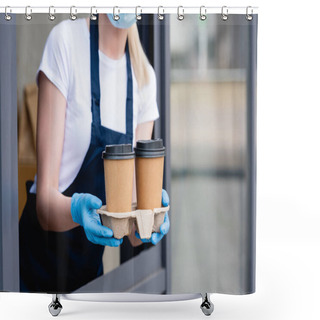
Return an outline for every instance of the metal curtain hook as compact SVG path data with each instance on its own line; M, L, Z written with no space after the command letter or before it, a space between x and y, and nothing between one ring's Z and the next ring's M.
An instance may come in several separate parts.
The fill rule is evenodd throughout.
M55 18L54 12L55 14L55 10L54 6L50 6L49 9L49 17L48 17L50 21L54 21L56 17Z
M95 6L93 6L92 8L91 6L90 13L90 18L92 21L96 21L97 19L97 11ZM93 10L95 10L95 13L93 13Z
M136 20L141 21L142 17L141 13L142 15L142 10L141 6L138 6L135 8ZM139 14L138 12L139 9Z
M10 6L6 6L5 9L5 17L4 17L6 21L10 21L12 18L13 17L8 14L9 11L11 14L12 10L11 11Z
M177 18L180 22L181 21L184 19L184 10L183 6L179 6L177 9Z
M32 19L32 15L30 14L32 14L32 10L30 6L26 6L25 11L25 18L28 22L29 21Z
M162 21L163 19L164 21L164 10L163 6L159 6L158 9L158 20ZM161 14L160 12L161 9Z
M201 6L200 9L200 20L203 21L207 19L207 15L205 14L207 14L207 10L205 6Z
M252 21L253 17L253 8L250 6L249 5L246 9L246 20L248 21ZM250 9L250 14L249 12Z
M225 21L228 19L228 10L227 6L223 6L221 10L221 18L224 22Z
M77 14L77 10L75 6L71 6L70 9L70 14L69 16L72 21L75 21L77 19L77 15L75 14Z
M120 13L119 7L118 9L118 6L115 6L114 8L113 6L113 18L116 22L117 21L120 19L119 13ZM117 9L117 14L116 12Z

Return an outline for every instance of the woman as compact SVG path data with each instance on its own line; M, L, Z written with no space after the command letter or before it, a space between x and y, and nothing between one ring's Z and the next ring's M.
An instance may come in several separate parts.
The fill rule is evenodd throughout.
M151 138L154 120L159 117L156 101L156 85L154 72L144 53L140 42L134 15L121 15L119 21L114 21L112 16L102 14L95 22L84 19L63 21L52 30L47 40L37 77L39 87L37 137L37 175L32 186L27 185L27 202L19 224L20 240L20 290L30 292L71 292L97 277L103 273L102 258L104 246L120 246L123 240L114 238L112 230L101 225L96 209L100 208L105 198L103 166L101 155L106 144L133 143L138 140ZM133 231L129 238L133 247L149 241L155 244L168 232L170 224L167 214L159 233L153 233L150 239L140 239L139 235ZM168 196L164 190L162 197L163 206L169 204Z

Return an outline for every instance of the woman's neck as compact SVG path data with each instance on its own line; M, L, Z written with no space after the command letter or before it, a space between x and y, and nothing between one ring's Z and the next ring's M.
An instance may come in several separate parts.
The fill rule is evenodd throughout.
M125 46L127 38L128 33L127 29L120 29L113 26L109 20L106 14L99 14L99 47L100 51L110 58L116 60L120 59L123 55L125 51Z

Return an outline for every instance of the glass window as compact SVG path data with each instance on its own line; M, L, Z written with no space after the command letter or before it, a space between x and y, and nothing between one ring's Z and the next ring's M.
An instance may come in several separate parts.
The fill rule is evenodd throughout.
M243 231L247 222L248 215L247 192L247 84L248 46L248 29L245 18L233 16L227 22L223 22L219 15L210 15L206 21L201 21L198 15L187 15L182 23L172 14L170 22L171 68L171 158L172 178L171 182L172 198L172 244L172 293L186 291L195 292L195 289L214 288L218 291L220 285L228 292L241 285L239 275L243 273L245 261L239 254L246 241Z

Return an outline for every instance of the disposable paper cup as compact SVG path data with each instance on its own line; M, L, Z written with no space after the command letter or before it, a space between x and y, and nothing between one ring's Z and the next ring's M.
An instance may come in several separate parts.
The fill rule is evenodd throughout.
M138 141L135 149L136 159L136 174L137 196L137 209L149 209L160 208L161 206L163 177L163 173L165 150L162 139L157 139L155 140L142 140Z
M104 162L105 185L106 197L106 201L109 212L130 212L132 204L133 181L134 169L134 158L135 156L131 144L121 144L119 145L107 145L102 155Z

